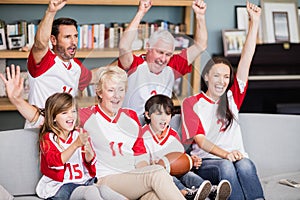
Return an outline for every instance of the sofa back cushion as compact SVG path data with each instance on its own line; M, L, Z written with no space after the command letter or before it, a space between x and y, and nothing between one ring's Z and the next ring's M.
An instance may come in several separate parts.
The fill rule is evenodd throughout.
M241 126L244 144L251 160L253 160L256 165L260 177L268 177L274 175L300 171L300 158L299 154L300 150L300 115L269 114L259 114L241 113L239 116L239 121Z
M15 195L31 195L35 194L35 187L41 176L39 168L39 162L38 139L38 129L20 129L14 130L4 131L0 132L0 183L10 194Z

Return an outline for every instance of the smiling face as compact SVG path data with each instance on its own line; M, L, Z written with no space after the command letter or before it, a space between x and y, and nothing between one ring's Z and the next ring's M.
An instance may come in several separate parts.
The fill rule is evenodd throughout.
M147 117L151 120L150 125L152 129L155 133L159 133L163 132L165 128L169 125L172 116L171 113L169 114L166 113L162 105L160 105L159 108L159 110L157 110L154 112L149 116L149 112L146 113Z
M102 90L97 92L97 94L100 98L101 99L100 104L101 107L106 114L112 117L116 114L121 107L124 100L125 94L125 90L126 86L125 86L124 82L115 80L116 79L105 79L107 80L103 82L102 86Z
M206 95L210 97L216 101L223 95L227 88L229 84L230 80L230 69L226 64L222 63L219 63L212 66L212 67L207 74L205 74L204 80L207 82L208 90L206 91Z
M51 40L53 47L53 51L64 61L68 61L74 57L76 53L78 41L78 32L75 26L73 25L60 25L59 28L59 32L57 36L51 35Z
M150 46L147 52L146 60L148 64L149 68L152 73L158 74L166 67L170 60L173 54L174 50L174 45L171 43L166 42L160 39L151 47Z
M63 131L64 135L68 135L68 133L74 129L77 119L77 113L76 108L77 107L73 106L68 109L64 111L63 111L55 116L55 119L54 119L58 127Z

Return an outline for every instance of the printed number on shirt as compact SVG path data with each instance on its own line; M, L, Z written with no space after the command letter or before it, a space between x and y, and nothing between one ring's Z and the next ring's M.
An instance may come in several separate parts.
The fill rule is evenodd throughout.
M80 168L79 164L70 165L72 164L70 163L66 163L66 167L69 172L70 176L69 178L70 180L77 179L81 179L83 177L83 173Z
M72 90L72 88L68 88L67 86L63 86L63 92L65 93L69 93L70 94Z
M111 142L110 143L109 142L112 153L112 156L116 156L117 152L116 153L116 149L120 155L123 156L122 149L122 147L123 143L119 143Z

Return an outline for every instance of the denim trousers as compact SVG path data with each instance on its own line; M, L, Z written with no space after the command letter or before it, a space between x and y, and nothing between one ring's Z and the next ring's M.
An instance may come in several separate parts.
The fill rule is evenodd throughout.
M190 171L185 174L179 177L173 176L173 180L175 184L179 190L183 190L187 188L191 188L190 189L194 186L195 188L199 188L201 184L202 184L204 180L198 175L191 171Z
M231 183L232 191L231 195L229 199L232 200L247 200L264 199L264 196L262 187L257 174L256 168L254 164L251 160L247 158L242 158L244 159L234 162L224 159L203 159L201 167L194 172L205 179L210 180L212 184L217 185L221 180L226 179Z
M85 186L92 185L96 182L97 182L97 177L96 179L95 177L90 179L83 184L67 183L61 186L59 190L57 192L53 197L47 198L47 200L66 200L70 199L70 197L72 193L77 187L81 186Z

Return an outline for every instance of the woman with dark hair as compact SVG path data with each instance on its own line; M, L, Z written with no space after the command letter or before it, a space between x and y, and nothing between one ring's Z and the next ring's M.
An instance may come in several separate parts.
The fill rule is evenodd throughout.
M261 184L257 175L255 164L249 158L244 148L241 131L238 121L238 114L246 93L248 82L248 78L251 61L255 52L256 40L260 21L261 9L255 5L247 2L247 9L249 17L249 27L248 32L236 73L235 75L231 65L225 58L217 57L210 60L202 71L202 92L194 96L184 99L182 106L182 133L184 142L193 142L191 154L196 155L202 158L202 165L194 171L205 179L209 180L215 185L223 179L229 180L233 189L229 199L237 200L250 199L264 199L264 196Z

